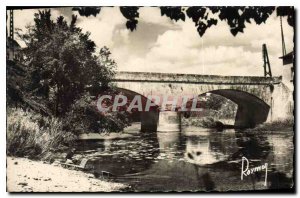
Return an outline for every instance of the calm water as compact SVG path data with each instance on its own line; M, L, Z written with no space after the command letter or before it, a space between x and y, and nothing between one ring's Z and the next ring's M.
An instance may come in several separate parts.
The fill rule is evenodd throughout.
M83 157L89 159L88 164L90 170L95 176L114 181L126 183L133 187L129 190L140 191L209 191L216 190L220 191L229 190L245 190L277 188L290 188L293 184L292 178L293 172L293 132L274 132L271 134L252 134L231 130L221 132L209 131L202 129L196 129L188 128L181 132L162 132L142 134L132 131L128 131L130 137L106 140L96 140L82 141L78 147L77 156ZM262 165L268 162L267 186L264 185L265 177L265 171L260 171L246 177L241 182L241 161L243 156L249 160L249 168Z

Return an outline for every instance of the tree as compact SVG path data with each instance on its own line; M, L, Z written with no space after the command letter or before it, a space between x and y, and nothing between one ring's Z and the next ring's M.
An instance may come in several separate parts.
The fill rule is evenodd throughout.
M203 107L203 108L216 110L220 110L223 104L227 102L227 99L221 96L214 94L209 94L211 95L207 96L207 100L204 102Z
M20 64L27 70L24 77L19 81L24 82L20 94L30 108L38 111L42 108L44 112L49 110L51 115L63 119L63 130L78 134L84 132L99 132L122 131L129 123L128 112L111 112L105 115L98 112L95 104L98 94L106 92L108 94L112 92L118 94L111 87L109 83L115 73L116 62L110 58L110 52L108 48L104 46L98 53L95 49L95 43L89 39L89 33L83 33L81 29L76 26L76 16L73 15L71 23L69 25L61 15L55 22L51 20L51 13L49 9L35 14L35 25L28 27L28 31L24 34L18 33L19 37L26 43L26 47L22 51L23 55ZM13 80L8 81L14 86L16 79L12 69L8 71Z
M99 112L97 108L96 109L97 102L94 97L87 93L86 93L72 105L71 109L65 117L66 124L65 125L65 131L73 131L73 133L77 134L91 132L99 133L120 132L127 126L129 126L131 122L130 117L131 112L123 111L111 111L104 113ZM104 94L113 95L119 93L113 89L107 89Z
M213 6L211 7L199 6L184 8L186 7L163 6L165 7L158 7L161 11L161 16L166 16L173 20L177 21L180 20L185 21L187 16L194 22L198 32L200 36L203 36L207 29L213 26L213 25L217 25L218 21L226 21L230 29L230 32L235 36L240 32L242 34L246 23L254 22L259 25L266 22L270 15L276 10L277 16L287 16L287 21L290 26L294 27L294 7L289 7L283 6L275 8L274 6L259 7L257 6L237 6L233 7L229 6ZM139 6L132 6L128 7L119 7L122 14L127 20L126 27L132 31L134 31L137 27L139 15ZM73 10L78 11L80 15L85 16L95 16L100 13L102 7L74 7Z
M6 87L7 101L7 105L15 107L17 107L19 104L24 102L23 100L21 88L21 83L25 76L26 72L22 66L22 65L17 64L14 62L10 60L7 60L6 63L7 67L6 68L6 73L7 77L6 81L7 85Z
M44 104L50 109L52 114L56 116L64 116L69 111L72 104L83 95L87 92L94 96L98 92L107 88L108 84L114 73L115 62L108 57L110 53L108 48L102 48L98 54L95 53L95 43L89 39L90 33L83 33L81 29L76 26L77 17L73 15L71 23L69 25L62 16L58 17L56 21L51 20L51 13L49 9L48 11L39 11L34 17L35 25L28 27L28 32L24 34L18 33L19 37L27 44L23 51L24 56L22 63L27 66L28 73L25 88L25 92L30 93L31 98Z

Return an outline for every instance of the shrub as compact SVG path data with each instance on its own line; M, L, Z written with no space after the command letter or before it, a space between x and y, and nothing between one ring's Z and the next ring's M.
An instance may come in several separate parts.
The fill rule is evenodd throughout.
M22 157L26 156L30 158L40 158L48 152L54 149L64 146L68 146L76 141L76 136L70 132L66 132L62 130L62 123L59 119L50 117L45 117L35 113L31 111L25 111L18 108L8 109L7 116L7 154L10 155Z
M122 131L125 127L130 125L129 113L124 111L125 112L109 112L104 114L99 112L96 107L96 100L91 96L87 92L87 94L76 101L74 105L72 105L71 111L69 111L65 119L66 120L65 125L66 130L72 130L76 134L86 133L90 132L101 133L118 132Z
M282 131L291 130L291 129L294 125L294 119L292 118L288 118L286 119L278 120L268 123L264 123L259 125L252 129L247 129L247 131L257 131L261 132L270 131Z
M196 118L198 117L193 118L183 119L183 125L190 126L194 126L208 128L212 128L216 127L216 121L213 117L207 116L209 117Z

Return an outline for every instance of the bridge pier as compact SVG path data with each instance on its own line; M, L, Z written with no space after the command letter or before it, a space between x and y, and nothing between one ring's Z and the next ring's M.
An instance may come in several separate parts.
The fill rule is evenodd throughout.
M157 130L159 118L159 111L149 111L147 112L141 112L141 132L156 132Z
M157 131L171 132L180 132L181 130L181 115L179 112L167 111L163 111L165 112L160 112L158 126Z
M141 115L141 132L155 132L159 131L168 132L174 131L172 132L180 132L181 130L181 114L177 112L166 111L162 112L156 111L151 111L147 112L142 112Z

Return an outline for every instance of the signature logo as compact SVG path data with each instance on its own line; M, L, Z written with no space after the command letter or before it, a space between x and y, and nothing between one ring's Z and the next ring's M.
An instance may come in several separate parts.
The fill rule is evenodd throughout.
M248 159L246 157L242 157L242 163L241 176L241 180L243 180L245 176L246 177L250 175L256 173L254 172L265 171L265 177L264 186L267 186L267 175L268 163L266 163L262 165L251 168L249 168L249 164L250 164Z

